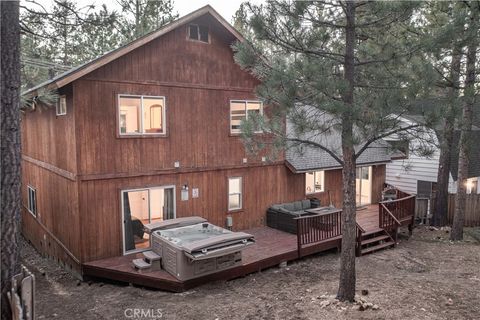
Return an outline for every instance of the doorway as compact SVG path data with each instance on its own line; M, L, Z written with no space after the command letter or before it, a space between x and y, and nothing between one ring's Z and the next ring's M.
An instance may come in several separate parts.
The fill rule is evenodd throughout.
M121 201L123 228L123 253L127 254L146 250L151 247L149 235L144 232L143 228L145 224L171 219L175 218L175 186L163 186L159 187L124 190L121 191Z
M372 167L370 166L368 167L357 167L356 172L356 202L357 206L359 206L371 204L372 184Z

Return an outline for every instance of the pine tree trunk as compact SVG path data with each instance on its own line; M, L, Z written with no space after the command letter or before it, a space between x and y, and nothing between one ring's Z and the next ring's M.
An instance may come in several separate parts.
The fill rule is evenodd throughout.
M2 293L1 300L1 320L11 320L11 313L6 293L11 289L11 277L19 272L19 249L18 244L19 238L21 197L20 188L21 183L20 174L20 130L19 107L20 79L20 53L19 46L20 42L19 15L19 1L1 1L1 90L1 192L1 289Z
M473 143L469 138L472 128L473 106L475 99L475 65L476 53L478 45L478 37L474 36L472 41L468 48L466 66L465 95L465 101L463 110L461 136L460 136L458 172L457 183L457 192L455 200L455 207L453 223L450 238L452 240L462 240L465 214L466 190L466 182L468 177L469 157ZM469 27L474 29L477 36L477 31L478 7L472 11L472 23Z
M346 49L344 66L345 68L345 79L348 85L343 96L343 102L351 107L342 115L342 149L344 162L342 171L343 193L342 234L342 249L341 256L339 290L337 294L337 298L342 301L354 301L356 284L355 256L356 236L356 222L355 179L356 165L353 138L353 127L352 110L354 103L354 56L355 34L355 3L348 1L346 4Z
M452 60L450 66L450 78L452 85L449 90L449 104L444 123L444 129L440 138L440 153L437 180L437 187L434 200L433 210L432 225L437 226L443 226L447 224L448 196L448 190L450 174L451 158L451 151L453 144L454 128L455 124L459 82L462 54L460 49L457 43L452 50Z

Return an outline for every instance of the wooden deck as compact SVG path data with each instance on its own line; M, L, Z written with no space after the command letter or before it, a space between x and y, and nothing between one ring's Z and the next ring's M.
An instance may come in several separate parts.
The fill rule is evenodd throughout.
M288 233L267 227L260 227L243 231L254 235L256 244L247 248L243 251L243 265L199 278L182 282L164 271L145 271L141 273L133 269L131 265L132 260L137 257L141 258L141 254L136 254L104 259L83 264L83 272L86 277L103 278L169 291L180 292L210 281L219 280L229 280L278 265L282 262L294 260L304 256L316 253L340 246L341 236L336 237L323 242L306 245L301 251L297 249L297 235ZM367 232L373 232L379 229L378 205L372 205L364 209L357 210L357 222Z

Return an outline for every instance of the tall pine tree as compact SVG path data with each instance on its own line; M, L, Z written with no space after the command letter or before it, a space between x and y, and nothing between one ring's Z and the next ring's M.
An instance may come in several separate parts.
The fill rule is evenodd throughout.
M250 17L248 23L254 33L255 41L269 44L265 46L252 46L249 42L238 43L234 46L236 62L260 79L262 83L256 93L274 108L268 119L253 119L245 121L242 127L247 146L253 144L260 148L269 145L284 147L296 145L318 148L327 152L343 166L343 181L342 247L339 290L337 296L341 300L354 301L356 279L355 266L356 213L355 186L356 162L360 155L379 140L393 134L407 134L420 128L416 124L405 126L398 116L409 112L409 100L417 97L422 88L412 77L412 69L419 67L416 55L422 47L415 40L410 31L414 19L411 13L420 3L410 2L377 2L329 1L295 2L278 0L259 6L247 5ZM334 131L341 135L341 149L337 150L314 139L298 138L319 136ZM282 130L285 117L291 123L295 136L288 135ZM260 125L265 133L274 137L272 141L255 134ZM334 119L327 123L318 120L326 113ZM305 111L300 105L309 106L309 111Z

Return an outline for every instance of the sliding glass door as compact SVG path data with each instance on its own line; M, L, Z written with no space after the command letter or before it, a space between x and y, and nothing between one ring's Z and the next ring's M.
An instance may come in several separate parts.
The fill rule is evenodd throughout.
M163 186L161 187L126 190L121 191L121 195L123 222L123 242L124 254L144 250L150 247L150 242L149 235L143 232L143 225L150 223L175 218L175 186Z
M356 200L357 206L369 204L371 203L372 181L372 167L358 167L356 170Z

